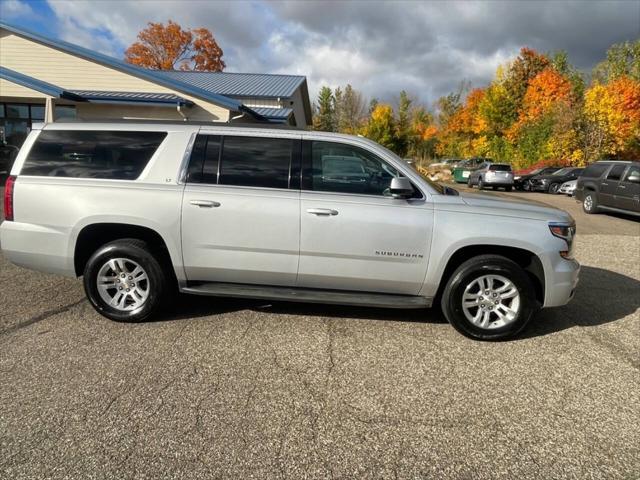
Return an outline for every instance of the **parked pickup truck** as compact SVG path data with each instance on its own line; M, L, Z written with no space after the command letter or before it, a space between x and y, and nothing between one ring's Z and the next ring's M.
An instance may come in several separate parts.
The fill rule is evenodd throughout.
M398 157L376 143L360 137L282 128L207 124L118 122L114 123L57 123L35 126L18 155L5 188L5 217L0 229L2 253L18 266L74 277L82 276L87 297L97 312L116 321L143 321L158 313L173 291L201 295L417 309L439 304L450 323L463 334L476 339L502 339L519 333L539 308L565 305L572 297L578 280L579 265L571 256L576 223L565 211L490 195L459 194L456 190L427 181Z

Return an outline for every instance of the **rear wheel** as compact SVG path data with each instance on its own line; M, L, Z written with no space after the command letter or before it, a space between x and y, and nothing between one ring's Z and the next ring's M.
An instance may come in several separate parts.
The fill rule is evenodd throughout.
M444 315L454 328L467 337L482 340L501 340L514 336L524 328L538 308L534 286L525 271L513 261L498 255L482 255L468 260L458 267L449 279L442 295L441 305Z
M594 192L588 192L585 196L583 200L583 209L585 213L590 214L596 213L598 208L597 198Z
M150 248L145 242L135 239L121 239L109 243L99 248L88 261L84 271L84 286L86 294L92 305L101 315L116 321L139 322L147 320L158 310L169 292L169 279L158 261L150 252Z
M561 185L558 183L552 183L549 187L548 193L553 194L557 194L559 189Z
M480 177L478 181L478 186L479 190L483 190L485 186L484 183L484 181L482 177Z
M473 186L471 178L469 177L467 181L467 184L469 188L473 188Z

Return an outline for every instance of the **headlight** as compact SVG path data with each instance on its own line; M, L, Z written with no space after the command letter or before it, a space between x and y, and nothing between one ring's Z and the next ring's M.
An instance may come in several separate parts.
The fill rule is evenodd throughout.
M514 176L514 180L520 180L521 178L521 176Z
M573 255L573 242L576 231L575 223L558 223L552 222L548 224L551 234L555 236L564 240L567 244L567 249L559 252L562 257L566 259L571 259Z

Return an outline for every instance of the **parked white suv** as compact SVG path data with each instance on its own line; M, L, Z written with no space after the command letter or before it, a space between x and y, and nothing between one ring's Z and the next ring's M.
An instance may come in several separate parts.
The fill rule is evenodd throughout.
M572 217L560 210L488 195L462 194L424 179L397 156L372 141L360 137L287 129L244 126L120 122L116 123L56 123L36 127L27 138L15 162L5 190L5 220L0 227L0 240L4 255L18 266L75 277L83 276L87 297L98 312L117 321L144 321L156 313L173 291L203 295L405 308L428 307L438 301L451 324L464 335L480 339L500 339L519 333L538 308L564 305L572 298L580 267L571 255L575 225Z

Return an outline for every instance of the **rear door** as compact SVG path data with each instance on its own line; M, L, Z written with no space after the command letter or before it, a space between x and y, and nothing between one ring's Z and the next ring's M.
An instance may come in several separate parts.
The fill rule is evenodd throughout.
M615 196L616 208L622 209L637 213L640 213L640 183L630 181L629 177L640 177L640 165L631 165L625 173L622 179L619 183Z
M303 142L303 189L301 193L301 235L298 283L300 287L407 294L418 294L424 281L429 255L431 234L433 226L433 206L417 188L414 199L394 199L387 194L392 177L399 175L396 169L374 153L362 147L348 144L313 140Z
M609 171L606 176L601 182L600 187L599 203L604 206L616 207L615 196L617 192L619 183L625 170L626 170L627 166L626 164L614 164Z
M265 135L198 135L191 155L182 205L182 232L183 254L186 276L189 281L204 281L293 286L296 280L299 252L299 218L300 214L299 169L300 137L296 135L283 133L281 137L275 138Z

